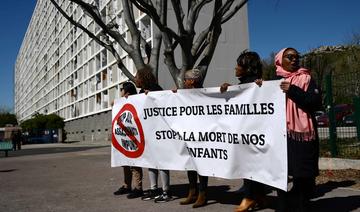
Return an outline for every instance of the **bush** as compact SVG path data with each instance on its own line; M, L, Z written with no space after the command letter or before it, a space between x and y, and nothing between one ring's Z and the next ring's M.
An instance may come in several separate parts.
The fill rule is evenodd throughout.
M11 114L7 112L5 113L0 113L0 127L4 127L8 124L12 124L13 126L18 125L17 119L15 114Z
M55 114L46 115L40 114L35 114L34 117L23 122L19 125L22 127L23 131L27 131L31 135L38 135L42 134L42 131L46 129L63 129L65 124L64 123L64 119L59 116Z

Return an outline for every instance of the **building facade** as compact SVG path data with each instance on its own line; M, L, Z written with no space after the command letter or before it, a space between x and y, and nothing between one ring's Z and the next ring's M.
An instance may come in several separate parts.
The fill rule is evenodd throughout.
M30 118L36 113L47 114L55 113L65 119L65 126L67 141L99 141L110 142L111 132L111 103L119 97L121 84L128 80L117 66L116 61L112 54L92 40L89 36L69 23L48 0L38 0L18 55L15 66L15 112L20 122ZM245 6L230 22L225 24L216 50L212 64L206 77L205 86L218 86L222 83L234 81L234 67L236 58L240 52L248 48L247 8ZM126 39L130 39L122 14L122 7L121 0L88 0L99 6L101 15L108 21L115 19ZM83 24L89 30L97 35L100 33L100 29L76 4L59 0L61 7L76 20ZM134 13L137 25L148 42L152 41L152 23L149 17L135 9ZM159 68L159 83L167 89L175 86L165 66L161 64ZM124 50L119 45L116 48L124 63L134 75L137 71L132 61ZM199 21L204 20L208 17L204 14L200 16ZM169 23L177 21L169 16Z

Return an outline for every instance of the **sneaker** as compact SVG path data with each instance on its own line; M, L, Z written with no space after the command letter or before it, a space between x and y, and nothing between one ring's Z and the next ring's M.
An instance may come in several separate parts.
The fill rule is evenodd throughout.
M128 199L132 199L140 197L142 197L144 194L142 189L135 189L131 191L127 196Z
M114 195L119 195L126 194L131 192L131 189L127 188L124 186L120 187L117 191L113 192Z
M160 203L167 202L171 200L172 200L171 194L170 196L167 192L162 192L164 193L154 199L155 204L156 203Z
M142 200L146 201L154 199L158 196L160 196L157 194L159 194L158 190L152 189L151 189L147 191L142 198Z

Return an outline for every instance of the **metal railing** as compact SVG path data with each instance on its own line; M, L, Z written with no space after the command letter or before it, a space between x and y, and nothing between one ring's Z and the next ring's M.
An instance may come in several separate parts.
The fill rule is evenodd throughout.
M324 100L325 115L317 118L318 124L323 125L318 128L320 143L320 152L322 156L340 157L343 158L360 159L360 81L360 72L352 72L341 74L337 74L335 77L331 72L325 77Z

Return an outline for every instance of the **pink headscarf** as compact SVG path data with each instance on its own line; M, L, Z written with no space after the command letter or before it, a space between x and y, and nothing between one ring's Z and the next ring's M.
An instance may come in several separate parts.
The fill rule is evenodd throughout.
M301 141L309 141L315 139L315 132L313 124L310 115L298 107L291 99L287 97L286 100L286 109L287 129L288 135L293 139ZM275 56L275 60L276 72L277 75L282 77L292 85L294 85L300 88L305 91L307 91L311 78L309 69L301 68L294 72L289 72L285 70L282 66L282 61L284 52L289 48L284 48Z

